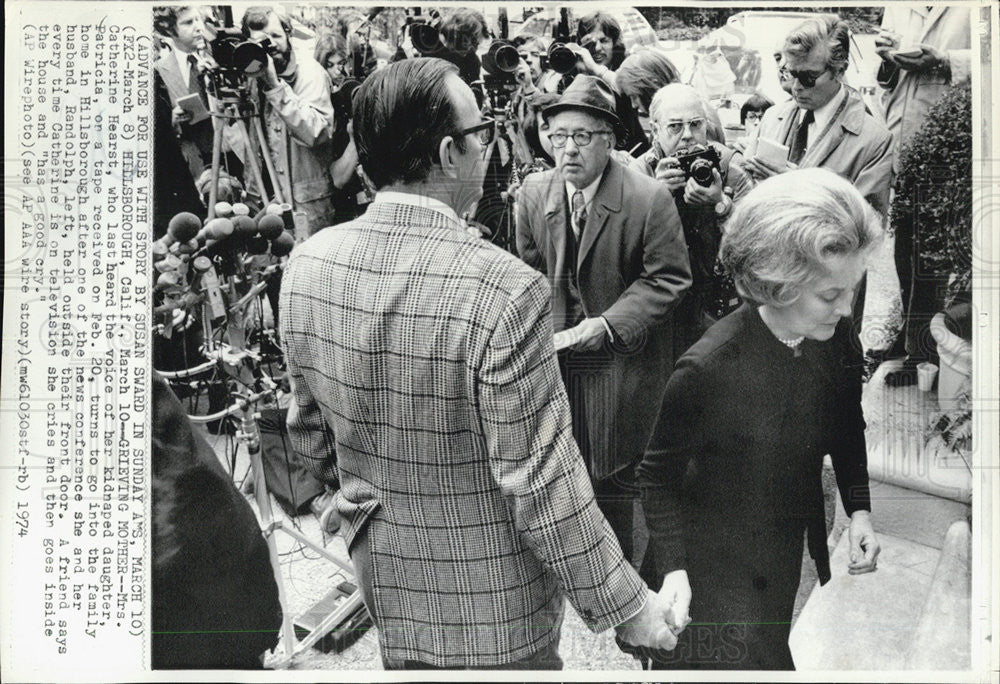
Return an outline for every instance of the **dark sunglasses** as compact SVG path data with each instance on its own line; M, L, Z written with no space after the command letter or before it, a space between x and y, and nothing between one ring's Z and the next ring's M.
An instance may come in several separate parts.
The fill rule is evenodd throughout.
M809 88L813 87L821 76L829 70L825 69L820 71L807 71L791 70L781 66L780 72L782 76L786 78L795 78L805 88Z

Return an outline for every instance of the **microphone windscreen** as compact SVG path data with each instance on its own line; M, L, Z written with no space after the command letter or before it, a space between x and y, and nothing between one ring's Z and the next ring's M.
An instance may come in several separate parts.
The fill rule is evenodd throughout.
M267 239L260 235L255 235L247 239L247 250L249 254L258 255L266 253L268 245Z
M234 234L241 237L246 238L251 237L258 232L258 227L255 221L247 215L237 215L233 217L232 222L234 226Z
M256 227L262 236L269 240L277 238L283 231L285 226L281 217L273 214L269 214L262 217Z
M290 253L294 247L295 243L293 235L286 231L284 231L271 241L271 254L277 257L281 257Z
M181 212L174 216L169 222L167 231L170 236L179 242L187 242L197 235L201 227L201 221L195 214L188 212Z
M231 236L234 230L234 226L231 220L227 218L214 218L205 225L206 231L208 237L218 240Z
M234 214L233 205L225 201L218 201L215 206L215 213L216 217L228 218Z

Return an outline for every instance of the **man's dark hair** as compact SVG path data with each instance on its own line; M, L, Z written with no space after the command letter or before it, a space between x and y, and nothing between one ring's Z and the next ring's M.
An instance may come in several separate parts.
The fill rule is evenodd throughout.
M654 94L663 86L680 81L680 73L668 57L659 50L650 48L638 51L626 58L616 72L616 84L621 92L627 96L637 96L648 113Z
M600 29L605 35L611 39L613 44L610 68L615 71L625 58L625 47L620 26L613 16L604 12L596 11L582 17L578 22L577 29L576 42L582 45L585 37L594 31Z
M523 114L520 121L525 138L534 155L542 158L549 162L554 162L549 154L545 151L540 142L537 119L537 115L546 107L557 102L560 98L559 94L553 93L536 92L532 97L526 100Z
M449 74L459 75L457 68L448 62L437 58L417 58L395 62L369 76L356 93L354 101L354 134L360 165L377 189L396 183L410 184L425 180L436 163L440 141L446 136L456 134L458 127L454 105L446 80ZM465 138L456 135L455 142L460 152L465 152Z
M191 6L158 6L153 8L153 23L154 31L162 36L171 37L177 37L177 21L179 16L186 11L191 10L197 10L197 7Z
M440 31L448 47L461 55L475 53L482 40L489 37L489 30L485 19L479 11L465 8L460 8L449 13L441 24Z
M285 15L274 10L273 8L264 6L255 6L247 9L243 16L241 29L245 36L249 36L251 31L259 30L263 30L268 23L271 14L277 16L286 36L291 36L292 28L291 20Z
M740 112L740 119L741 125L745 125L748 112L757 112L761 114L775 104L768 98L760 93L754 93L742 106Z

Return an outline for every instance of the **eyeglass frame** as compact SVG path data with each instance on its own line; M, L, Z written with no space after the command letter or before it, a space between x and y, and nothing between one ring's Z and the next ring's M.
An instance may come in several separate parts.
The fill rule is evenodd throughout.
M483 150L485 159L486 152L497 139L497 120L485 116L483 121L473 126L455 132L455 136L462 137L485 130L490 130L490 135L489 140L485 142L480 138L478 139Z
M819 79L826 73L831 71L829 65L821 71L817 72L806 70L793 70L789 69L784 65L779 68L779 76L783 76L791 78L798 81L805 89L814 87Z
M593 141L595 135L604 134L614 134L611 130L604 129L600 130L581 130L570 133L549 132L547 135L550 143L554 149L563 149L570 138L572 138L575 145L579 148L589 146ZM565 137L561 144L557 144L553 138L557 136ZM586 142L581 143L577 140L577 136L586 136Z
M697 118L681 121L672 121L664 123L656 122L658 126L663 128L672 135L679 135L683 133L685 127L689 127L692 132L699 130L704 130L708 122L706 117L695 117ZM680 126L675 131L670 128ZM691 125L697 122L697 128Z

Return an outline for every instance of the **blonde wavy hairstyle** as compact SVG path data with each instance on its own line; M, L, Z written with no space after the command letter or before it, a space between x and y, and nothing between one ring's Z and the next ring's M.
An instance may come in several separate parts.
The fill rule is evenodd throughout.
M811 168L783 173L763 181L738 202L726 225L720 248L720 260L733 278L738 292L744 300L758 305L785 306L797 300L803 285L828 273L829 257L862 254L867 257L883 236L882 219L847 180L828 170Z

